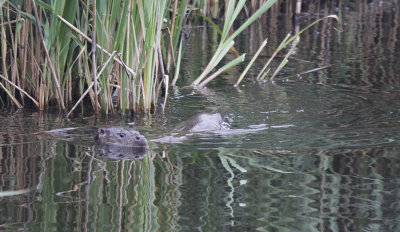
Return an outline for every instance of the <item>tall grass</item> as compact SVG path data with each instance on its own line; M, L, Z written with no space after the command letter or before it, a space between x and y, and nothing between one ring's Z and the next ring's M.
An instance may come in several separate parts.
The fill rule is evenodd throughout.
M169 84L174 85L179 77L180 63L184 49L182 29L186 26L193 23L198 14L211 17L225 10L225 24L217 51L204 72L194 83L204 85L214 76L205 77L221 60L232 45L235 37L278 0L260 1L261 6L249 1L248 8L254 13L239 29L231 31L233 23L247 2L243 0L210 1L206 0L83 0L75 1L37 0L16 1L0 1L0 62L0 97L2 105L15 105L20 108L29 105L36 105L41 110L55 106L69 115L80 105L83 110L85 106L108 113L117 111L125 114L131 112L141 112L150 113L154 111L163 91L165 107ZM242 56L218 70L215 75L244 60Z

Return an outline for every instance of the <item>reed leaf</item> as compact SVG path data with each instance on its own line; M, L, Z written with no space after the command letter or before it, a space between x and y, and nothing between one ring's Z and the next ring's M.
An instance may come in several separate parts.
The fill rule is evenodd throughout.
M233 67L243 62L245 58L245 54L244 54L239 57L236 58L228 63L222 67L216 72L207 78L198 85L198 87L202 88L203 87L212 80L216 77L223 72L224 72Z
M7 94L17 106L19 108L23 108L23 107L19 102L9 90L0 82L0 86Z
M277 49L276 49L270 58L267 62L263 67L258 75L256 79L264 79L266 75L265 71L269 66L269 65L278 53L281 50ZM278 47L278 48L282 46L282 44L286 44L284 43L289 39L290 35L290 33L286 35L286 36ZM269 72L269 70L266 71Z
M319 22L326 19L331 18L336 19L339 23L340 28L337 30L342 31L343 31L342 27L340 23L340 19L335 15L329 15L322 18L316 20L295 34L295 35L291 36L288 34L278 47L270 58L264 66L257 77L257 79L265 79L269 70L265 71L271 62L277 54L291 42L295 39L299 37L302 33ZM284 59L280 64L270 79L272 81L279 71L285 66L288 61L288 57L291 55L294 48L300 40L296 40L292 46L289 52L286 54Z
M341 25L339 17L336 15L329 15L322 18L316 20L301 30L291 37L285 42L278 47L278 52L282 49L292 41L300 35L305 31L311 27L315 25L319 22L326 19L331 18L336 19L339 23L339 28L338 30L342 32L343 30L342 25Z
M182 51L183 43L182 38L181 40L178 52L177 64L176 66L173 80L171 84L172 86L176 86L175 85L178 79L180 70L181 61Z
M269 0L262 5L257 11L236 30L228 37L228 33L231 29L233 23L239 14L243 7L245 2L244 0L240 0L235 7L236 1L229 1L224 26L221 37L220 42L216 51L206 68L200 75L191 85L195 86L199 85L212 69L217 66L222 59L233 45L233 40L245 29L253 22L269 9L277 0Z
M244 76L245 76L252 65L258 57L262 50L266 45L267 44L267 40L268 39L264 40L262 44L254 56L246 67L244 71L242 73L238 79L238 80L235 85L235 87L239 85L239 84L242 80Z
M10 81L2 75L0 73L0 78L1 78L7 82L11 85L13 86L26 95L32 100L37 107L39 107L39 103L25 91L18 86L14 84L14 83ZM14 102L18 105L20 103L13 97L15 95L13 95L11 96L10 96ZM22 108L22 105L19 105L19 108ZM4 90L8 93L9 93L8 90Z
M0 196L1 198L6 197L19 195L24 194L31 193L29 192L33 191L33 187L32 189L22 189L18 190L2 191L0 192ZM0 5L1 7L1 3Z
M292 45L288 52L285 56L284 58L278 66L273 74L270 79L270 81L273 81L274 78L287 63L288 61L288 57L292 54L294 49L297 45L299 42L299 40L295 40Z
M235 39L237 36L251 24L256 20L270 8L274 4L278 1L276 0L269 0L263 4L254 14L241 25L238 29L233 32L231 36L227 39L228 41L231 40Z

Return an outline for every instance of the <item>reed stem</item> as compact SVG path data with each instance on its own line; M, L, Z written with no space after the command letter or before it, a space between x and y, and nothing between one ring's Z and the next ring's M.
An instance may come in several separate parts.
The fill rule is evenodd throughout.
M34 0L31 0L33 6L33 10L35 17L39 35L40 36L40 40L43 46L50 70L51 70L51 74L54 82L56 86L56 91L58 96L57 100L59 105L64 113L66 113L66 108L64 104L63 97L61 92L61 88L59 83L58 78L51 59L44 40L43 33L41 27L41 22L40 22L38 14L36 5Z
M95 115L98 115L99 111L98 98L98 91L97 72L97 67L96 50L97 45L96 38L96 30L97 14L96 5L97 1L93 0L92 21L93 26L92 27L92 73L94 84L94 103Z

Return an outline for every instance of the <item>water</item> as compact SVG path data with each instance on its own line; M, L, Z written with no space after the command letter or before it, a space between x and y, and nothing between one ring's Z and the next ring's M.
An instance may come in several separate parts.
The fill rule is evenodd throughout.
M344 32L339 34L333 30L334 23L323 23L304 34L294 58L272 84L253 80L276 45L292 27L289 10L282 4L239 38L237 51L254 53L262 39L273 34L268 48L244 82L237 89L232 87L244 65L230 70L206 89L201 91L184 88L172 89L166 114L140 119L116 116L102 117L95 125L93 116L66 120L55 115L25 111L11 112L3 110L0 115L1 148L0 153L0 185L3 196L0 200L0 230L9 231L279 231L399 231L400 164L400 68L399 17L399 9L394 1L361 1L340 5L337 13L333 1L322 1L319 7L305 6L308 12L300 17L303 26L327 11L340 14L345 23ZM225 120L233 130L266 127L255 133L223 133L194 135L181 143L167 144L151 143L147 155L143 159L115 160L97 156L95 146L86 139L69 142L34 132L66 127L99 127L109 125L120 125L134 128L150 139L168 135L175 125L196 113L213 111L221 108L227 109L228 114ZM180 86L184 86L197 76L205 65L214 47L212 29L199 29L190 41ZM303 75L296 74L326 65L334 65L329 68ZM5 192L22 189L23 193ZM383 4L375 9L373 4ZM281 24L275 25L278 18Z

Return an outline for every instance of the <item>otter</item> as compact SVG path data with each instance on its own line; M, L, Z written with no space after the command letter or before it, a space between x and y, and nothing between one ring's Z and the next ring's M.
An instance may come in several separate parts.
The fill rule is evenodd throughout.
M99 128L98 133L95 139L98 145L98 154L103 157L119 160L124 159L133 159L131 158L139 159L143 158L146 154L148 149L148 143L146 138L137 131L132 129L127 129L120 127L108 127L106 128Z
M221 112L209 113L200 113L195 115L181 123L176 126L172 133L182 134L195 133L210 131L214 131L224 129L224 123L225 111L219 111Z
M86 128L90 131L83 134L81 130L74 134L75 128L66 128L53 130L47 132L59 136L61 140L69 141L79 144L92 145L99 149L98 155L113 159L120 159L143 158L147 152L149 145L147 139L136 130L112 126L110 127L98 128L95 137L87 135L93 135L93 128ZM179 124L171 131L170 135L159 138L150 139L151 142L160 143L181 143L196 134L204 135L205 134L236 135L252 133L267 129L265 124L250 126L246 129L230 129L229 123L224 122L226 110L219 110L218 112L210 113L199 113Z
M117 160L134 158L139 159L145 156L149 147L147 139L137 131L132 129L128 129L121 127L112 127L98 128L88 127L78 128L62 128L44 132L44 135L51 135L50 139L56 139L76 144L87 146L93 146L99 156ZM35 133L40 137L43 133Z
M181 143L186 140L193 135L206 135L210 134L229 135L236 135L254 133L267 129L266 125L264 124L250 126L246 129L231 129L229 123L225 122L224 120L226 112L224 109L218 111L213 113L200 113L195 115L181 123L176 126L172 131L170 135L161 138L151 139L150 141L154 142L163 143Z
M224 116L225 110L213 113L199 113L179 124L173 129L170 136L159 138L149 140L153 142L170 143L179 143L187 139L187 136L193 134L219 131L229 127L224 127ZM99 128L98 133L95 139L97 142L103 154L109 153L114 155L119 152L110 152L117 150L126 149L131 150L127 147L144 147L148 148L148 143L146 138L137 131L132 129L127 129L120 127L107 127L103 128Z
M98 134L96 137L97 142L100 144L116 145L120 146L141 147L148 147L148 143L146 138L137 131L132 129L127 129L120 127L108 127L106 128L99 128L98 130Z

